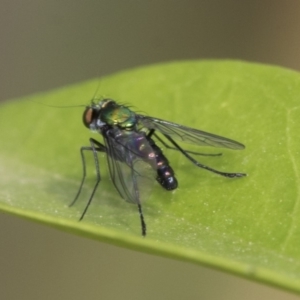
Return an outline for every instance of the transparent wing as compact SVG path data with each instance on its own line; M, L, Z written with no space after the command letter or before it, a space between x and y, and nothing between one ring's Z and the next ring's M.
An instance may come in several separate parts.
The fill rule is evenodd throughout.
M155 181L156 173L156 162L155 155L144 134L135 132L123 132L117 129L111 129L104 138L107 149L107 157L110 174L112 180L121 197L129 202L139 204L148 197Z
M159 119L141 115L137 115L139 123L145 127L149 129L153 129L158 131L173 138L183 142L204 146L220 147L234 149L244 149L245 147L244 145L236 141L223 137L196 129L190 128L185 126Z

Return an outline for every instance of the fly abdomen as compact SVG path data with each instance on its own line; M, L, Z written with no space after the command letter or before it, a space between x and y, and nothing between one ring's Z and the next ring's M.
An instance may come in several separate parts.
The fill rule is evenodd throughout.
M156 160L157 171L157 175L156 179L161 185L161 186L167 190L173 190L177 188L178 187L178 183L173 170L169 163L168 159L165 157L162 151L155 143L151 138L148 138L149 142L155 154Z
M163 187L168 190L173 190L177 188L178 187L178 183L176 177L174 176L174 172L172 168L168 165L164 166L163 166L157 169L157 173L158 175L156 179L161 185Z

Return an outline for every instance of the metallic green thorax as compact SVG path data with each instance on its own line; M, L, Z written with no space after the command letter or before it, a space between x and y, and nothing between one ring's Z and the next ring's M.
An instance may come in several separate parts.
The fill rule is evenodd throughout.
M124 129L130 129L136 124L135 113L125 106L121 105L119 105L115 102L111 100L107 100L102 103L100 115L100 120L105 123L112 126L114 125Z

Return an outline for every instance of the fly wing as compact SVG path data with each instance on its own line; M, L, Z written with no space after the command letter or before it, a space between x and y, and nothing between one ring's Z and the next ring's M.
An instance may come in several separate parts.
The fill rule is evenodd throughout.
M145 127L149 129L153 129L158 131L165 135L183 142L204 146L220 147L224 148L237 149L244 149L245 147L244 145L236 141L223 137L196 129L190 128L185 126L159 119L141 115L137 115L138 121Z
M111 129L104 138L107 149L107 157L110 174L112 180L121 197L129 202L139 204L148 197L155 181L156 171L156 159L152 148L143 133L131 132L123 132L117 129Z

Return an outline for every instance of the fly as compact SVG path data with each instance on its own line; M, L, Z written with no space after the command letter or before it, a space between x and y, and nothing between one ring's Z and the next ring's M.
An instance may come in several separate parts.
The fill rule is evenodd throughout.
M74 204L80 195L86 176L85 151L92 151L96 170L96 182L86 206L80 218L81 221L86 213L101 180L100 167L98 156L98 152L106 153L110 176L113 183L120 196L126 201L137 205L140 218L142 236L146 236L146 225L142 209L142 202L147 196L155 179L165 190L175 190L178 186L178 182L168 160L160 148L156 145L156 141L160 142L167 148L178 151L196 166L228 178L243 177L247 175L243 173L233 173L218 171L197 161L192 155L208 155L215 156L221 154L205 154L184 150L175 140L202 146L222 147L236 150L246 148L243 144L227 138L156 118L135 113L128 107L120 104L110 99L105 99L97 103L92 102L91 106L87 106L83 114L83 122L86 127L101 134L104 140L104 144L90 137L90 146L83 146L80 150L83 168L83 177L77 193L70 207Z

